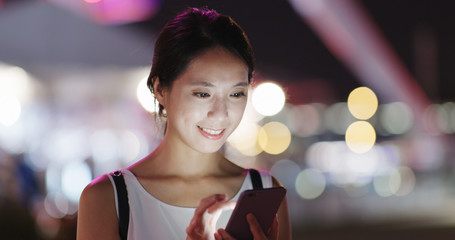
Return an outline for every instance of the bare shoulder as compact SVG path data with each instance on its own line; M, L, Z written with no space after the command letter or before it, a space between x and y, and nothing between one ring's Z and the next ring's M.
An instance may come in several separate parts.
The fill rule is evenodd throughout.
M279 239L282 240L287 240L292 239L292 235L291 226L288 207L287 201L287 197L285 197L278 211L279 232ZM272 179L273 187L283 187L283 186L276 178L272 176Z
M283 186L276 178L272 176L272 181L273 187L283 187Z
M113 187L109 178L107 175L101 175L93 180L92 182L87 185L82 194L81 199L82 201L86 198L94 198L96 199L101 198L106 199L104 198L114 197L114 192Z
M114 189L107 175L102 175L91 182L84 190L80 198L78 216L77 239L118 239L118 229L117 222L118 222L115 203Z
M83 191L80 199L79 206L80 210L84 210L84 208L100 208L103 210L115 210L115 203L114 190L112 185L107 175L102 175L95 179L89 184L86 187Z

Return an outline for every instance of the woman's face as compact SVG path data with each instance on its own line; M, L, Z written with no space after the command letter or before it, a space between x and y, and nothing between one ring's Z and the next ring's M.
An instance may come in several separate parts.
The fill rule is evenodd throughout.
M206 51L191 61L184 72L175 80L171 88L164 91L163 100L167 115L167 123L166 138L172 139L177 144L182 144L199 152L209 153L218 151L231 133L235 130L241 120L247 102L248 86L248 68L240 58L223 48L217 47Z

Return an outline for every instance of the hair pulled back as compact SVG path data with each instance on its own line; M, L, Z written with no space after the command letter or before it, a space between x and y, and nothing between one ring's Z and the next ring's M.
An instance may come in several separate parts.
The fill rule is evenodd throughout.
M248 68L248 82L250 82L253 75L254 67L254 55L248 39L245 33L237 23L230 17L226 15L218 13L214 10L190 8L169 21L160 32L155 44L154 55L150 74L147 81L148 88L155 94L153 83L158 77L161 88L170 89L175 79L184 71L191 60L206 50L218 47L222 47L231 52L243 60ZM160 103L159 110L159 114L162 115L163 107Z

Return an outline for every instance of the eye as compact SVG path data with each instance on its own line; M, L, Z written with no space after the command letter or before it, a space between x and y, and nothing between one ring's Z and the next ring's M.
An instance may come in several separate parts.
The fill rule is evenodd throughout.
M241 97L246 96L244 92L236 92L230 95L237 98Z
M203 92L194 92L193 95L197 97L204 98L210 97L211 96L207 93Z

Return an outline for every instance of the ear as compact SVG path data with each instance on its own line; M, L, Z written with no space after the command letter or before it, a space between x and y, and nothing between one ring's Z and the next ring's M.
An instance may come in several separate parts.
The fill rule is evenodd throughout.
M166 108L166 96L167 92L165 88L162 86L161 85L158 77L156 77L153 82L153 86L154 92L155 97L159 103L160 104L165 108Z

